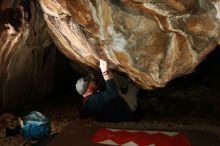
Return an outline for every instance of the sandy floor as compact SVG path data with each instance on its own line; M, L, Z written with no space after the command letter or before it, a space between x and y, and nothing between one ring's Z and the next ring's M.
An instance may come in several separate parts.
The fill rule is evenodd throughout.
M97 125L110 127L115 128L131 128L129 127L140 129L170 129L187 130L185 129L192 130L198 130L211 131L220 137L220 120L212 118L210 119L199 118L185 117L177 117L171 116L167 117L167 116L154 117L144 116L140 122L125 122L114 124L116 123L111 123L107 122L103 123L98 123L93 119L89 119L81 121L83 122L92 125ZM78 110L76 107L68 105L60 106L53 105L55 106L50 106L44 107L42 111L47 117L51 119L52 127L52 133L50 134L58 133L66 126L71 122L75 120L78 120ZM22 137L21 134L19 134L15 136L4 138L4 130L6 123L2 122L0 129L1 136L0 143L1 146L22 146L25 142Z

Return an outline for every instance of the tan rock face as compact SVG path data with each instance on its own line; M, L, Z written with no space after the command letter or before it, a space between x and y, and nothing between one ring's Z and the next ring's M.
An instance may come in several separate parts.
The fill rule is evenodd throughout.
M151 89L165 86L167 82L179 76L192 72L195 67L219 44L220 20L220 2L216 0L159 0L57 0L41 0L37 1L15 0L0 0L0 105L9 108L23 103L32 99L43 97L50 89L52 85L52 81L54 62L56 58L53 42L57 45L60 50L66 57L83 65L98 69L98 61L100 58L108 60L111 69L123 72L142 88L147 89Z
M151 89L157 87L163 87L169 81L176 77L192 72L195 67L218 45L220 28L219 22L220 16L220 2L212 0L178 0L122 0L40 0L41 7L44 13L44 17L50 30L51 35L54 41L62 52L69 58L94 68L98 68L98 58L107 59L113 69L126 73L131 79L144 89Z
M8 108L12 108L23 103L34 99L43 97L50 89L52 85L52 76L56 50L52 45L52 41L47 30L47 27L43 18L41 9L37 2L23 3L18 2L20 1L6 0L1 0L1 4L6 4L1 6L0 13L0 111L3 107Z

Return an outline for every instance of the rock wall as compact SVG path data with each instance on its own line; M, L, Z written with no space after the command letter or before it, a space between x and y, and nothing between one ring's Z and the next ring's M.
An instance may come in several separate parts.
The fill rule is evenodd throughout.
M54 41L61 51L70 59L91 67L98 69L98 58L107 59L112 69L123 72L144 89L152 89L158 87L164 87L166 83L175 78L192 72L197 65L219 44L220 20L220 2L212 0L188 0L186 1L164 0L76 0L39 0L40 4L51 35Z
M54 63L56 55L56 50L50 37L48 31L47 27L43 18L42 12L38 3L33 1L1 0L0 11L0 112L2 108L13 108L24 103L32 100L39 99L43 98L50 90L53 84L52 80L53 74Z
M81 64L83 69L88 67L98 70L98 61L100 58L105 59L109 62L111 69L122 72L130 78L138 85L144 89L153 89L159 87L164 87L170 80L188 73L193 72L194 68L219 44L220 22L220 2L216 0L188 0L186 1L164 0L64 0L0 0L0 105L3 107L11 108L26 102L44 97L50 90L53 85L54 68L56 57L56 50L53 42L63 54L74 62L73 64Z

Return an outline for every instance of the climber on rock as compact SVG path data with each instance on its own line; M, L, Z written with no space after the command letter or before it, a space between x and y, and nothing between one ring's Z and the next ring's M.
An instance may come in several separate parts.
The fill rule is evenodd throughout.
M125 84L119 80L121 79L116 80L116 83L113 79L113 76L108 67L108 66L107 62L101 59L100 60L100 67L105 83L105 89L103 90L99 90L100 88L97 83L95 79L90 76L92 75L79 79L76 84L76 90L79 94L83 96L83 100L81 109L81 113L84 115L88 115L95 116L98 122L99 121L110 121L114 122L127 121L134 120L135 115L137 107L137 97L138 89L130 80L126 80ZM122 89L124 86L124 92L122 93L119 87L119 85Z

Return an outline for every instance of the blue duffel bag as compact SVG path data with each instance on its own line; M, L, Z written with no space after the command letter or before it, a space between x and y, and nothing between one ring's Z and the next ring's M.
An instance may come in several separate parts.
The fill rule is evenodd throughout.
M23 127L21 127L21 132L24 138L24 139L29 140L33 140L38 139L45 136L49 135L51 130L51 124L49 119L41 113L36 111L34 111L24 117L23 123Z

